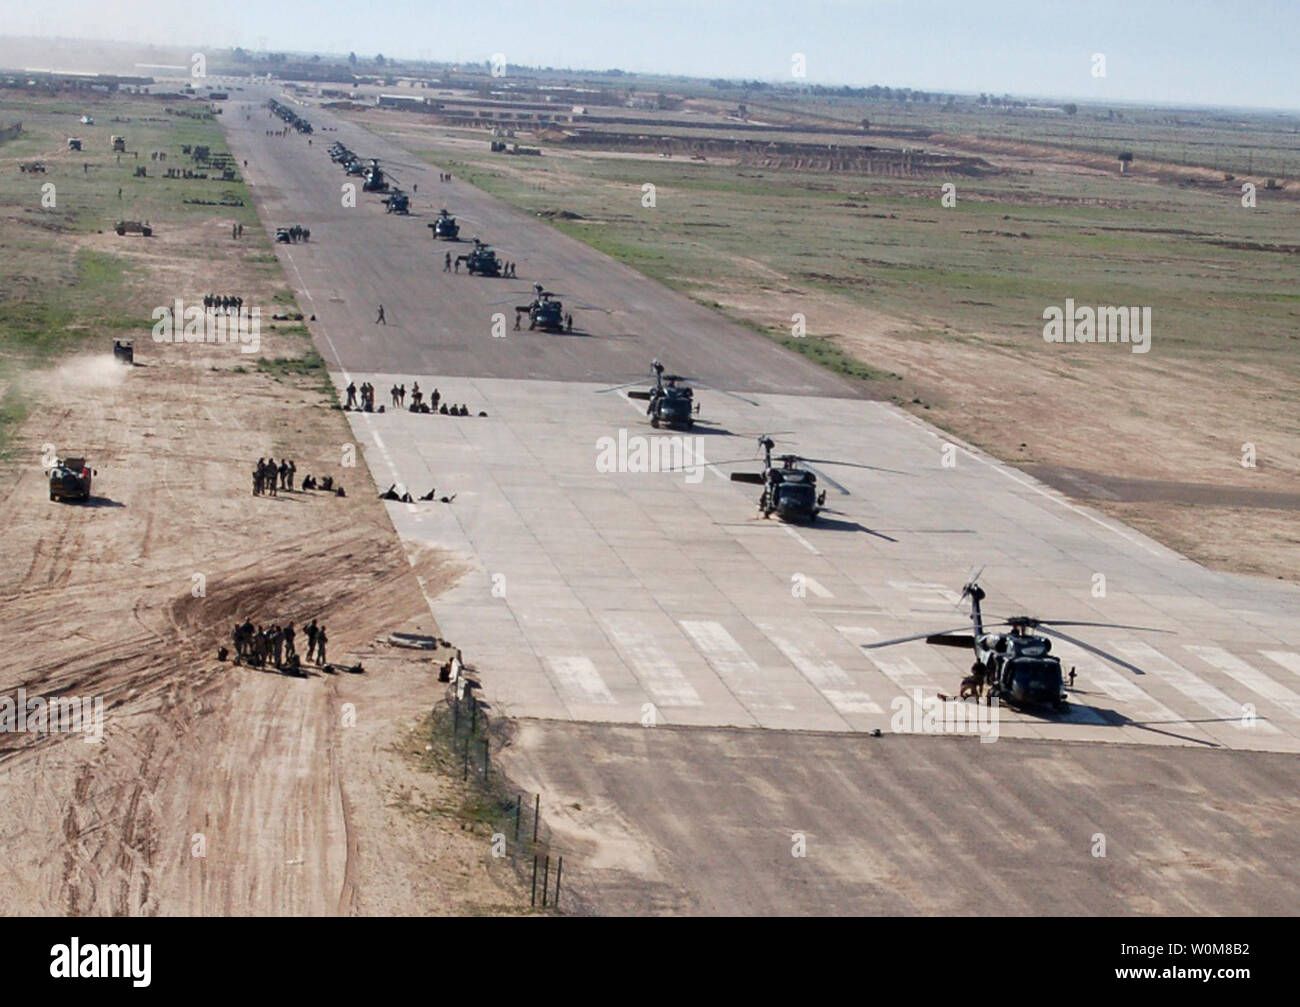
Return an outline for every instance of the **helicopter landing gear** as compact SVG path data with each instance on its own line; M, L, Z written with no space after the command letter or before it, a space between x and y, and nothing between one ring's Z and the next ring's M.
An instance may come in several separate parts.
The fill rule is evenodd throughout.
M658 429L660 426L660 421L658 416L653 416L651 419L652 428Z

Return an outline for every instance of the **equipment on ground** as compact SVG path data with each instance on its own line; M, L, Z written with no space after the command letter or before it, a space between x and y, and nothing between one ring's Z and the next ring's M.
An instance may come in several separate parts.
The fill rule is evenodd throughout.
M963 680L960 699L972 694L978 701L983 691L987 703L995 699L1023 707L1050 707L1057 712L1065 712L1068 708L1060 658L1051 653L1051 637L1060 638L1121 667L1139 674L1145 673L1129 662L1061 631L1060 626L1102 627L1147 632L1167 632L1156 628L1087 621L1045 619L1024 615L1012 616L990 624L984 624L981 603L986 595L978 583L980 571L976 571L963 587L961 597L970 599L972 632L962 632L966 627L919 634L863 645L864 649L876 649L918 640L939 646L971 648L975 654L970 674ZM1009 632L991 631L989 625L1009 627Z
M49 497L51 501L86 501L90 498L92 479L98 472L87 467L84 457L69 457L62 459L58 459L49 471Z
M70 151L82 151L83 147L83 142L81 138L71 137L67 139L67 149Z
M114 339L113 354L115 359L125 364L133 365L134 361L133 340Z

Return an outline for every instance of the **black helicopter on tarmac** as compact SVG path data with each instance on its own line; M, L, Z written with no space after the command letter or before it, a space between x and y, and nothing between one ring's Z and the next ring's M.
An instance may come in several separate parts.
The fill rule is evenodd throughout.
M984 623L981 602L987 596L977 581L982 570L975 572L964 586L961 597L971 601L971 632L962 632L967 626L924 633L863 645L864 649L876 649L918 640L934 645L972 649L975 657L969 673L961 682L960 698L974 697L990 703L995 699L1020 707L1049 707L1058 713L1068 709L1060 658L1051 653L1051 637L1062 639L1123 668L1142 674L1141 669L1118 657L1062 631L1061 626L1102 627L1147 632L1168 632L1153 628L1101 622L1046 619L1025 615L1011 616L989 624ZM990 627L1008 627L1006 633Z
M443 208L435 221L426 225L432 230L432 236L436 239L459 240L459 226L454 216L450 215L448 209Z
M654 428L666 427L670 429L691 430L699 414L700 404L694 395L694 387L707 388L756 407L760 404L753 400L715 387L699 379L672 373L665 373L665 366L656 358L650 363L654 385L647 391L628 391L628 398L647 401L646 413ZM643 378L598 391L603 392L616 391L643 383Z
M843 495L850 495L850 491L814 465L832 465L903 474L893 470L859 463L786 454L776 457L779 466L773 463L774 440L765 434L757 439L764 453L762 473L734 472L729 475L732 481L763 485L758 507L766 519L774 514L783 521L806 523L814 521L825 504L826 490L817 490L819 477Z

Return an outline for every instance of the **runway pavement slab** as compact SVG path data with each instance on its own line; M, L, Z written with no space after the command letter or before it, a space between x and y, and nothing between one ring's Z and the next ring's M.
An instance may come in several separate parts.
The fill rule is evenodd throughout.
M1120 656L1143 673L1114 666L1064 640L1053 648L1078 675L1069 713L999 710L1002 735L1300 751L1300 662L1294 589L1210 572L1140 534L1069 502L1054 491L877 401L758 395L758 407L702 392L703 423L690 433L655 432L642 414L643 404L592 384L349 372L352 382L371 381L382 399L395 384L421 387L487 416L451 417L396 411L348 414L376 484L418 497L433 488L453 501L387 504L395 527L409 545L451 548L472 570L435 607L441 626L487 670L487 696L510 715L606 722L752 726L803 730L890 731L910 697L954 693L972 658L968 652L913 643L871 651L861 645L903 635L969 626L958 592L971 568L982 566L987 612L1151 627L1154 632L1082 627L1071 635ZM760 470L755 440L725 432L743 429L799 430L791 449L877 468L822 466L849 494L829 489L827 515L808 527L761 519L756 507L757 486L729 481L728 472Z

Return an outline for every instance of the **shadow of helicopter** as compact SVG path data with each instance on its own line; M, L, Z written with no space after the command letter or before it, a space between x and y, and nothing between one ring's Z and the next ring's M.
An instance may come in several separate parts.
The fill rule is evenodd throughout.
M897 544L898 540L880 531L875 530L853 520L842 520L825 516L833 512L824 507L819 513L816 523L809 526L819 530L860 532Z

